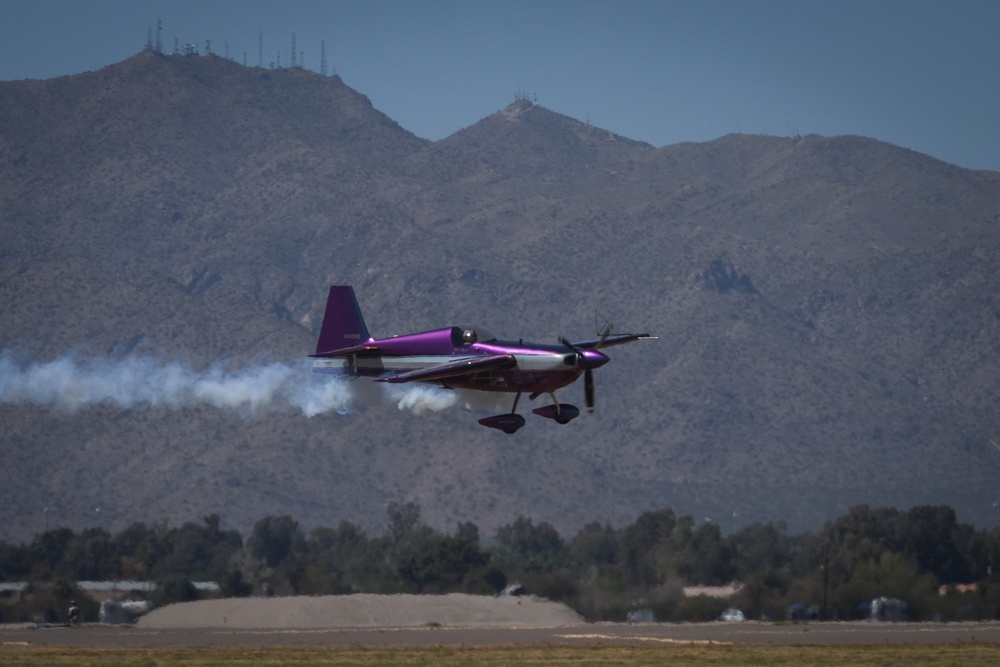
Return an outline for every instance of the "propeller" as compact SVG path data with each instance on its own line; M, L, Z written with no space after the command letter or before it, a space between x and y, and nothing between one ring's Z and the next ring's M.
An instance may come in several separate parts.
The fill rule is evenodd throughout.
M584 376L585 398L587 408L590 413L594 412L595 408L595 390L592 369L587 369ZM612 331L612 324L608 322L600 335L599 340L594 349L596 350L601 348Z
M595 393L593 375L592 369L586 369L584 376L585 400L588 412L594 412L595 408Z
M560 342L566 347L574 353L575 357L575 361L577 365L584 368L584 378L585 400L588 412L593 412L595 409L595 388L593 374L593 369L602 365L609 360L602 354L598 355L598 359L588 358L585 356L584 351L564 337L560 337ZM610 324L602 333L599 341L595 348L595 350L601 346L610 333L611 329Z

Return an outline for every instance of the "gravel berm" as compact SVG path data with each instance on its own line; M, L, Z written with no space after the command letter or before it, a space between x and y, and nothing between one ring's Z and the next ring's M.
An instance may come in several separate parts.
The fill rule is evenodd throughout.
M172 604L152 611L138 620L137 627L149 629L202 628L277 629L411 627L431 626L454 627L554 627L581 624L582 617L565 605L534 597L496 597L459 594L437 595L389 595L356 594L339 596L253 598L231 598Z

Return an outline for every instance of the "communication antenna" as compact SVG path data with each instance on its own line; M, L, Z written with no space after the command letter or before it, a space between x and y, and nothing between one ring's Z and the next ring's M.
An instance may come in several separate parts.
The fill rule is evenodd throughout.
M180 51L179 44L179 38L175 37L174 42L173 55L179 55Z
M262 29L260 29L259 34L259 39L258 62L258 67L263 67L263 36Z
M151 27L147 29L147 39L145 47L145 50L149 51L153 50L153 44L152 29Z
M292 33L291 50L291 60L290 67L295 69L296 65L296 56L297 52L296 43L296 36L294 32Z
M320 73L323 77L327 75L327 65L325 45L325 41L321 41L321 52Z

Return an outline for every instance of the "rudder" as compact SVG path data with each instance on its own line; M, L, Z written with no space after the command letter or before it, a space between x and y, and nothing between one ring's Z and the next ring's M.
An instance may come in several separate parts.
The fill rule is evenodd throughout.
M352 286L331 286L316 350L316 355L332 352L345 348L356 346L371 340L357 301Z

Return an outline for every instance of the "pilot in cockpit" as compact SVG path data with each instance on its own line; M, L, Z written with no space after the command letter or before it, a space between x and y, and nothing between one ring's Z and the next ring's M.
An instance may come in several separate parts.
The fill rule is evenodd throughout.
M463 331L462 338L463 346L468 346L472 344L477 342L477 332L473 329L465 329Z

